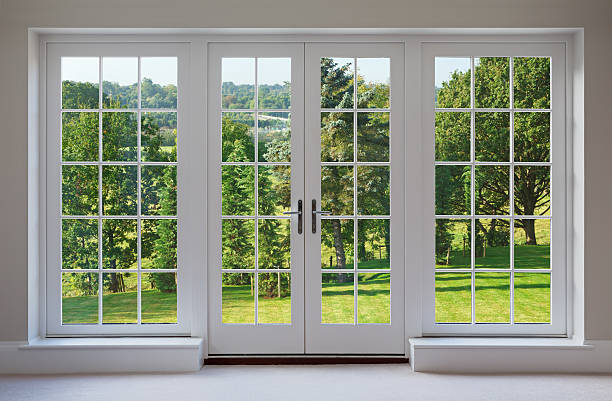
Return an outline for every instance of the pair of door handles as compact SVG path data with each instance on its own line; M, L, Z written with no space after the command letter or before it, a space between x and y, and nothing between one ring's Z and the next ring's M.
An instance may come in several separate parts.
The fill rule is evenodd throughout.
M311 217L312 223L312 233L316 233L317 227L317 215L328 215L332 213L329 211L325 211L317 210L316 201L315 199L312 199L312 206L311 211L312 219ZM298 211L286 211L282 214L289 215L298 215L298 234L302 234L303 218L303 211L302 200L298 200Z

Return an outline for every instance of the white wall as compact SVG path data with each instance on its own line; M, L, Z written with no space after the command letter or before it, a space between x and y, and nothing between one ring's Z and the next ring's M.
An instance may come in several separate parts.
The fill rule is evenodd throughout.
M612 214L606 214L612 206L612 174L610 106L612 59L612 0L333 0L0 0L0 341L17 341L28 339L28 236L27 229L28 181L27 88L28 66L28 27L133 27L137 28L228 27L285 27L289 28L346 27L408 28L447 27L585 27L585 194L585 338L596 340L612 340L612 289L612 256L610 250L608 229L612 227Z

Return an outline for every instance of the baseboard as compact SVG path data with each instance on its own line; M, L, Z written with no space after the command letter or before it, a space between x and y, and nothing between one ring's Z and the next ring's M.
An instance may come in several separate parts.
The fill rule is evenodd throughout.
M579 342L567 339L410 339L410 359L413 370L419 372L481 373L612 373L612 341L597 341Z
M222 356L218 357L214 356L210 356L204 361L204 365L320 365L353 364L392 364L409 363L408 358L400 357L368 356L314 356L306 355L304 356Z
M200 370L203 362L204 343L202 339L190 338L81 338L63 339L38 339L29 343L17 342L0 342L0 374L58 374L81 373L141 373L164 372L190 372Z

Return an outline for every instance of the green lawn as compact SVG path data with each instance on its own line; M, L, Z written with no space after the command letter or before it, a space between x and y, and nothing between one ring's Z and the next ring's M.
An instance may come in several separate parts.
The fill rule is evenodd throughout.
M516 268L538 269L550 268L550 245L515 245L514 247ZM486 256L480 256L475 258L475 267L491 269L498 268L509 268L510 258L510 247L489 247L486 251ZM436 265L437 268L453 269L456 268L470 268L470 253L468 249L465 254L461 251L451 251L448 265L439 261Z

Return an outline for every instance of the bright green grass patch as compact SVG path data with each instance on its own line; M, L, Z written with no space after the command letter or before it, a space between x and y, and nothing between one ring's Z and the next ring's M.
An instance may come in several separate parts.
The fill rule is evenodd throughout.
M515 267L529 269L544 269L550 267L550 245L515 245ZM475 257L475 268L508 268L510 261L510 251L509 247L489 247L486 251L486 256ZM451 251L448 265L439 263L435 264L437 268L453 269L454 268L469 268L471 264L470 259L471 257L468 251L464 256L462 251Z

